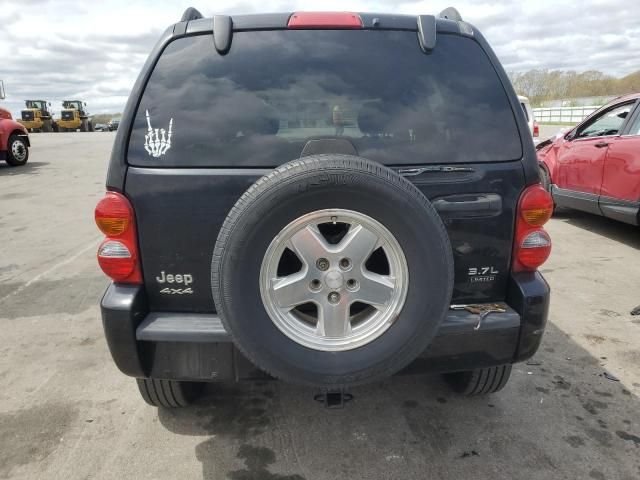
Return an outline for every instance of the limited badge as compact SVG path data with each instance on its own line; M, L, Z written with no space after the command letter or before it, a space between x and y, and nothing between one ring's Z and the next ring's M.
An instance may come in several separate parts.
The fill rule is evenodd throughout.
M168 133L164 128L158 129L152 128L149 111L146 109L146 116L148 127L148 131L145 137L145 142L144 146L146 151L153 157L157 158L165 154L171 147L172 128L173 118L170 119Z

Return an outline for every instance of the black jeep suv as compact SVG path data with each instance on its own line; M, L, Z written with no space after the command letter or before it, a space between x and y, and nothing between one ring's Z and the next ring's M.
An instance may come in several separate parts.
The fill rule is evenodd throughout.
M120 371L136 378L143 398L153 406L186 406L204 382L275 377L331 392L401 373L443 372L455 390L469 395L496 392L508 382L512 364L530 358L539 347L547 317L550 290L537 269L549 256L551 241L542 227L551 214L552 200L541 187L533 142L517 98L499 62L481 34L450 8L435 17L342 13L309 13L203 17L190 8L179 22L167 29L151 54L134 87L118 129L107 178L107 193L96 209L96 222L107 237L97 253L101 268L113 280L101 302L104 329L111 353Z

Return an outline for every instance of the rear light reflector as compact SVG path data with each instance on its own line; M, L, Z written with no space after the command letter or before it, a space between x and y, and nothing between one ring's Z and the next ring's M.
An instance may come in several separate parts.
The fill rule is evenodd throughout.
M131 252L121 241L105 240L98 249L98 261L101 268L107 275L117 282L125 282L132 274L136 268L136 261Z
M551 241L549 235L543 230L535 230L527 235L522 241L521 248L532 249L547 248L551 246Z
M98 253L99 257L106 258L115 258L128 259L132 258L131 252L129 250L124 244L118 241L106 240L100 247Z
M347 12L296 12L289 18L288 25L288 29L363 29L363 24L362 20L358 14Z
M142 283L142 274L138 258L137 235L135 225L133 209L127 198L121 194L114 192L107 192L105 196L97 205L95 211L95 221L101 231L105 234L106 238L98 249L98 262L104 273L116 282L121 283L138 284Z
M534 120L533 127L533 137L539 137L539 127L538 122Z
M536 271L548 258L551 251L552 243L548 234L542 227L549 219L553 212L553 201L550 194L539 184L535 184L525 189L520 198L516 220L514 250L512 268L513 272L524 271Z
M520 241L519 252L517 259L523 270L535 270L547 260L551 251L551 240L548 234L543 230L535 230L528 234Z

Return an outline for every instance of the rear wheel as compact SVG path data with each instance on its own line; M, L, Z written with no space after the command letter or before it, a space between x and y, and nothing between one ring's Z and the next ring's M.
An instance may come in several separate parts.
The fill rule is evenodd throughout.
M28 147L26 141L21 137L17 135L11 135L8 142L7 149L7 155L6 162L11 166L21 166L27 163L29 155Z
M186 382L158 379L144 379L136 379L139 390L145 402L152 406L169 408L184 407L189 405L199 396L203 384L194 382Z
M477 369L468 371L445 374L444 377L454 391L465 396L473 396L494 393L500 391L506 384L510 377L512 367L511 363L506 365Z

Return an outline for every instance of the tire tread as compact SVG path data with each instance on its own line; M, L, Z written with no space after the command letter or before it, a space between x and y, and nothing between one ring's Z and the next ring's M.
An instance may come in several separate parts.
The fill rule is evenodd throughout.
M503 389L510 377L512 366L511 364L482 368L469 371L444 374L445 378L451 386L453 390L464 396L475 396L495 393Z
M136 380L141 395L144 401L150 405L158 407L172 408L188 406L197 396L201 385L196 383L161 379L157 379L142 378Z

